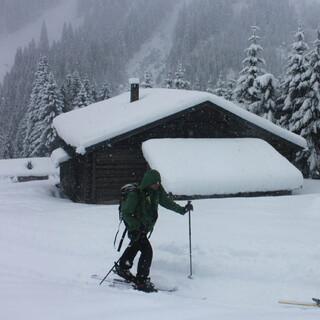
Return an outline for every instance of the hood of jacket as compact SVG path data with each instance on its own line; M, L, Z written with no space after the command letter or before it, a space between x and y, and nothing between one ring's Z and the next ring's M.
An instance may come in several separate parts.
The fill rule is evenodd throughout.
M156 170L150 170L145 173L140 185L140 189L143 190L144 190L149 187L149 186L157 183L161 183L161 178L160 173Z

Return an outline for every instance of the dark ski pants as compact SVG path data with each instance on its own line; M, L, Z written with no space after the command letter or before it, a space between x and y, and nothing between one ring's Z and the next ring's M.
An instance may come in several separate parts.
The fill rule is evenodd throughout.
M152 261L153 253L152 247L148 239L146 234L141 234L137 239L133 239L133 237L130 237L130 232L128 236L132 239L128 246L121 257L119 263L121 268L125 269L129 269L133 266L133 262L139 250L141 253L138 264L137 271L137 277L148 277Z

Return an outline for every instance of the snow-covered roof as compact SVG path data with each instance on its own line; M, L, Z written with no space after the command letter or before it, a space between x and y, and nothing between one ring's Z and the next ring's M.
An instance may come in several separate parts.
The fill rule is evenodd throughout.
M0 160L0 177L21 177L34 176L36 177L53 175L58 173L58 172L50 158L44 157L42 158L30 158L8 159L4 159Z
M245 110L239 106L222 98L206 92L182 90L170 89L142 89L140 93L140 99L134 102L130 103L130 93L128 92L107 100L92 104L85 108L79 109L66 113L60 115L54 119L53 124L59 135L65 142L75 148L78 153L85 153L85 148L115 137L153 122L204 102L209 101L218 106L246 120L303 148L307 146L305 139L282 128L274 124L267 120Z
M144 142L142 148L144 156L151 168L158 170L161 174L163 184L166 190L176 195L218 195L257 192L269 192L291 190L301 188L303 184L303 177L301 172L264 140L249 138L240 138L238 139L155 139Z

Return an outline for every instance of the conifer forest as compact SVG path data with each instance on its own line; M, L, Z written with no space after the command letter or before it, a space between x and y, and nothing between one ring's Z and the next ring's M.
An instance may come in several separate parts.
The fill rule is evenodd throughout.
M44 18L36 38L28 39L28 44L19 47L14 53L14 62L0 78L0 158L40 157L49 155L60 144L52 127L52 119L61 113L80 108L84 108L95 102L105 100L128 90L128 78L139 76L141 87L160 87L206 91L222 97L305 138L309 148L296 155L296 162L302 161L306 164L303 172L306 177L320 178L320 0L301 1L297 0L91 0L69 0L75 3L76 24L71 21L63 23L62 32L57 39L52 40L47 22ZM0 0L0 38L8 37L55 7L61 5L66 0ZM105 119L106 125L113 119Z

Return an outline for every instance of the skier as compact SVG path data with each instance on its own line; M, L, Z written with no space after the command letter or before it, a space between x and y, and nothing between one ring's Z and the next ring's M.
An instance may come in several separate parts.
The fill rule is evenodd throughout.
M152 231L158 217L158 204L168 209L183 215L187 212L194 210L191 201L184 207L177 204L168 196L161 184L161 177L158 171L154 170L148 170L145 174L136 192L130 192L122 207L122 211L123 219L127 228L130 241L128 246L115 266L115 273L127 280L135 283L137 289L142 291L149 292L156 291L153 284L150 280L149 275L153 254L152 247L148 239L147 234ZM138 264L136 278L130 271L135 257L139 250L141 253Z

